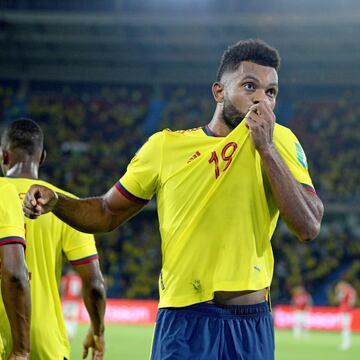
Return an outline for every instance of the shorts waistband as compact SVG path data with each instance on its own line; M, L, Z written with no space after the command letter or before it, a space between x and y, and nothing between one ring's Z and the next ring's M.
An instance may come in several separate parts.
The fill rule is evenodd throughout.
M247 317L263 315L268 315L270 312L269 304L265 301L257 304L245 305L224 305L205 303L200 303L192 305L186 307L176 308L167 308L173 310L178 310L182 312L186 312L197 313L198 315L211 316L227 317L227 316L231 317L235 316L240 317Z

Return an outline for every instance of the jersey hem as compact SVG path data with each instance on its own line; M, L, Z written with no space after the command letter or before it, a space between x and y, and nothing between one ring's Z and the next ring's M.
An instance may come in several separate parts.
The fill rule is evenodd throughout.
M143 199L136 196L131 193L118 181L115 185L116 189L125 197L129 200L136 203L144 205L148 203L149 200Z
M184 307L213 300L215 292L220 291L246 291L250 290L255 291L265 289L270 287L270 284L266 285L262 285L255 288L250 287L241 289L237 286L219 286L215 289L210 292L205 292L202 296L195 299L188 296L183 296L174 298L170 300L160 300L158 307L160 309L162 308L173 307L177 308Z
M311 186L307 184L303 183L300 184L306 189L304 190L306 190L312 193L316 194L316 190Z
M5 237L0 239L0 246L8 244L20 244L24 246L24 248L26 247L26 243L24 239L20 237L12 236L8 237Z
M85 264L99 259L99 258L98 254L94 254L80 259L74 260L69 260L70 264L74 266Z

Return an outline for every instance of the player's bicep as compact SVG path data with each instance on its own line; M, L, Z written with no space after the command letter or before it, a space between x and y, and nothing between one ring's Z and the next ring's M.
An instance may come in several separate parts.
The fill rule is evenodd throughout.
M100 268L99 261L97 260L93 260L93 261L83 264L75 266L75 270L77 271L81 278L83 283L88 283L94 281L99 280L103 281L103 279Z
M1 273L2 277L5 277L7 275L11 276L15 274L21 273L26 267L25 265L25 261L24 248L22 244L16 243L13 243L0 246L0 251Z
M104 205L107 211L112 218L113 225L113 229L126 221L132 217L137 213L144 207L147 202L142 203L134 201L133 199L130 199L115 186L113 186L103 197Z

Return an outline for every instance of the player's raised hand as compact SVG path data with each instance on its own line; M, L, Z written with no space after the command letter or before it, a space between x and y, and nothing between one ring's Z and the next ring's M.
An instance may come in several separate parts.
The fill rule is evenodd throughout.
M269 103L264 101L258 103L251 106L246 116L246 124L250 131L250 135L254 144L255 148L259 151L263 150L267 148L273 144L273 134L276 118L274 113Z
M92 351L91 360L102 360L104 359L105 349L105 343L104 334L98 335L94 335L92 327L91 326L83 342L83 359L87 359L88 354L90 348L94 349Z
M44 186L40 185L32 185L29 189L25 197L23 205L23 209L25 216L30 217L28 218L35 219L41 215L49 212L53 209L57 202L58 196L56 192Z

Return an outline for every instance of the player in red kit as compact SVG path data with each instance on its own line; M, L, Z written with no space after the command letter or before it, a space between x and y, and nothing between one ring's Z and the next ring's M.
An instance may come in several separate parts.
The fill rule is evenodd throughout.
M339 309L341 316L341 340L342 338L341 347L342 350L348 350L351 346L351 329L352 315L351 311L355 304L356 300L356 291L350 284L345 281L340 281L335 288L335 294L339 305Z
M312 305L312 298L310 294L306 290L303 286L297 286L293 292L292 303L295 309L294 313L293 330L293 334L295 338L301 337L304 332L308 329L308 313Z
M81 302L82 290L82 281L80 276L73 270L70 268L62 278L61 283L61 288L62 304L65 323L66 328L70 341L74 338L76 333Z

